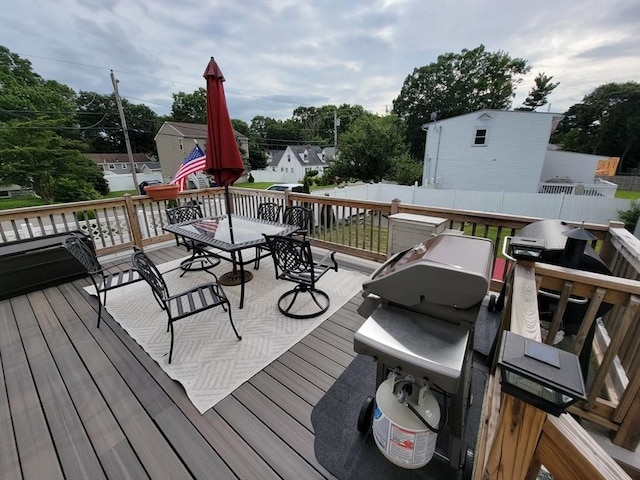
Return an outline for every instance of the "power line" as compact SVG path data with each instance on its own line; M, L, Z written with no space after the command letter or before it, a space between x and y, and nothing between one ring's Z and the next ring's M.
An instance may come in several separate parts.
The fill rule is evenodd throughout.
M188 83L154 77L126 71L76 62L29 54L14 52L19 56L31 58L36 58L50 61L74 65L101 70L112 71L119 73L147 79L181 85L190 86L197 89L202 88L202 85L196 85ZM281 99L270 97L252 95L225 89L225 93L256 99L299 106L309 106ZM155 103L145 100L137 99L146 103ZM157 104L158 106L162 106L166 108L166 106Z
M117 116L119 114L115 112L111 113L109 112L105 113L101 111L79 111L77 110L69 112L63 111L55 111L33 110L7 110L0 107L0 112L14 114L36 114L59 115L95 115L100 114Z

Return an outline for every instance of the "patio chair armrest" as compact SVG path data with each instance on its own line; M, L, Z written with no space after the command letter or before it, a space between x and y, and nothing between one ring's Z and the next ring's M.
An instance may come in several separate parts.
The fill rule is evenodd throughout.
M338 265L335 259L335 251L328 251L324 256L317 264L318 266L327 267L328 269L332 269L336 271L337 273L338 269Z
M186 294L187 292L197 290L195 289L211 286L215 293L219 298L227 301L228 303L228 298L225 294L223 288L218 283L214 282L206 283L201 284L196 287L192 287L192 289L183 291L179 293L170 296L165 299L166 304L167 303Z
M223 298L228 300L228 298L222 286L222 285L217 282L217 276L216 278L216 282L211 284L214 290L219 297Z

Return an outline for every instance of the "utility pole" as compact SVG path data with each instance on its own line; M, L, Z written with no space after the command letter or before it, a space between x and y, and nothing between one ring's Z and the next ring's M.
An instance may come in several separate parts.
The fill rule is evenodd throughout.
M120 117L121 123L123 130L125 141L129 162L132 174L132 178L134 185L134 189L138 190L138 184L134 160L133 162L133 158L126 121L117 86L119 80L115 79L114 74L112 69L110 74L113 86L116 101Z
M334 146L335 152L337 155L337 128L340 124L340 119L337 118L337 110L338 109L334 110Z

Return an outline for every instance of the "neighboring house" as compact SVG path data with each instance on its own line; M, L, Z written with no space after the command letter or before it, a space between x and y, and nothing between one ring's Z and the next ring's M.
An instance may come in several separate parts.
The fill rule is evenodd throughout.
M314 170L318 172L318 176L322 176L325 169L329 166L335 155L335 147L329 147L323 148L318 146L305 145L307 146L289 146L284 150L272 150L267 153L267 167L263 170L282 173L284 178L283 182L296 183L301 182L307 172Z
M595 179L599 162L607 157L560 151L549 145L549 138L564 116L558 114L524 111L480 110L475 112L422 125L427 133L423 177L423 184L443 189L488 191L505 191L531 193L543 192L554 193L587 193L601 184L607 192L615 191L615 185ZM553 187L560 184L559 190Z
M6 185L0 185L0 198L12 198L16 197L32 195L33 191L30 189L23 189L20 185L12 184Z
M196 142L204 152L206 150L207 128L207 124L199 124L179 122L164 122L153 140L155 140L163 177L166 183L171 181L184 159L193 148ZM249 154L248 138L234 129L234 134L239 145L243 159L247 159Z
M124 153L89 153L84 155L89 158L100 167L103 172L114 174L131 174L131 169L128 154ZM150 157L142 153L137 153L132 155L136 173L151 173L160 169L160 165L157 159Z

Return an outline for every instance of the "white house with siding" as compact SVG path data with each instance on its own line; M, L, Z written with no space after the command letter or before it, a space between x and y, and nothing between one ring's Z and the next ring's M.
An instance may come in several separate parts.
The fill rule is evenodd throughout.
M296 145L292 146L287 146L285 150L272 150L267 153L267 166L263 171L257 170L251 171L257 181L262 181L262 178L272 177L277 178L279 182L296 183L301 182L307 172L314 170L317 171L319 176L323 175L325 169L329 166L335 155L335 149L332 147L323 148L319 146L309 145Z
M441 189L535 193L543 191L551 193L583 193L600 183L595 178L598 162L606 157L554 150L549 144L550 137L563 117L559 114L524 111L483 110L425 124L422 129L426 131L426 143L423 176L423 185ZM560 190L545 190L545 186L559 184Z

